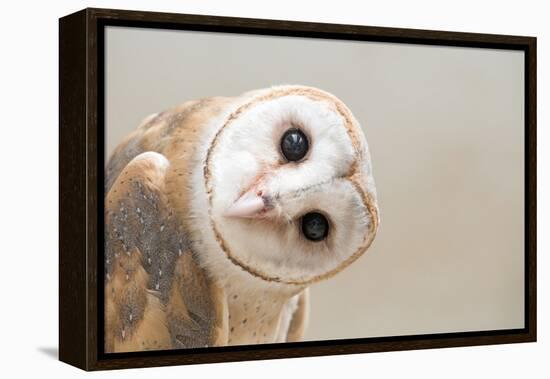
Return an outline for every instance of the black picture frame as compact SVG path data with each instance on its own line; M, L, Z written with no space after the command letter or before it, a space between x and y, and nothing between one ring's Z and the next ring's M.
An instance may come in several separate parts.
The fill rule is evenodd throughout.
M59 360L86 370L95 370L297 357L511 343L536 342L536 37L466 33L256 19L88 8L59 19L59 213ZM374 41L429 45L492 48L525 51L525 321L525 327L521 329L450 333L259 345L203 348L181 350L104 354L103 349L103 219L103 215L104 119L104 30L106 26L120 26L316 38L363 41Z

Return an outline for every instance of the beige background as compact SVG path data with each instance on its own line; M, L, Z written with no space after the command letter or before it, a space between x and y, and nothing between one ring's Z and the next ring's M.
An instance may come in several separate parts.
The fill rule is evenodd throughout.
M497 329L523 327L523 163L523 53L499 50L374 43L118 28L109 27L106 34L106 153L110 152L123 136L136 127L143 117L189 99L215 95L236 95L247 90L285 83L317 86L340 97L362 123L370 146L379 196L382 221L377 239L368 253L337 277L312 287L312 309L307 339L330 339Z

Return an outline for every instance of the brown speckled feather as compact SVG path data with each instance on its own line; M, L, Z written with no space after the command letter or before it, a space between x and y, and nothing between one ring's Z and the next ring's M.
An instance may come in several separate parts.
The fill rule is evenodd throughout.
M105 351L112 352L163 349L223 344L226 338L226 305L223 289L216 287L196 263L177 218L168 205L168 200L165 194L165 177L166 169L159 160L160 155L145 153L130 161L112 183L105 200L105 325Z

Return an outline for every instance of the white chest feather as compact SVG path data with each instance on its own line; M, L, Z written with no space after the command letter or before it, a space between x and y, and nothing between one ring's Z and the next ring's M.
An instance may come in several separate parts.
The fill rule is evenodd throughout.
M229 316L229 335L228 344L232 345L285 342L292 317L297 307L298 299L298 295L292 296L279 295L271 293L255 292L244 295L242 292L228 284L226 288Z

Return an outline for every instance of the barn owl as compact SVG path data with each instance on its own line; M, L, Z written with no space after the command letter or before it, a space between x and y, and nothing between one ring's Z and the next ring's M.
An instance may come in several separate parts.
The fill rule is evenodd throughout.
M216 97L187 102L170 110L149 117L114 150L106 166L105 189L105 352L119 352L300 341L303 337L308 318L308 287L314 283L331 277L352 263L368 249L376 234L379 218L375 187L366 139L351 111L335 96L316 88L301 86L277 86L248 92L236 97Z

